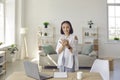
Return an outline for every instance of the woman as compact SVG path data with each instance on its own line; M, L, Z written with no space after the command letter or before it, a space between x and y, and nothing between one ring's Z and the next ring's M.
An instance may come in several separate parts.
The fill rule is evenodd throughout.
M78 57L77 47L78 43L78 39L76 35L75 37L73 34L73 29L71 23L68 21L63 21L61 24L61 31L60 31L62 35L61 36L58 41L56 49L56 51L58 55L58 67L60 72L73 72L77 70L78 70L78 59L77 55Z

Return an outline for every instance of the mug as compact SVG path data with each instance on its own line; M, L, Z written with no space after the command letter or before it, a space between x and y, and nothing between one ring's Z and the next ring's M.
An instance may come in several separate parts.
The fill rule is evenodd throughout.
M77 73L77 79L80 80L82 79L82 73L84 73L80 71L78 72Z

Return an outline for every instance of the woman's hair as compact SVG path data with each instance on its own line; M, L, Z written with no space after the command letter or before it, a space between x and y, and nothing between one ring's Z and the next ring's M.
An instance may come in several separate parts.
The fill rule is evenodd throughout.
M68 21L63 21L61 24L61 31L60 29L61 34L65 34L64 33L62 29L62 25L65 23L67 23L70 27L70 34L74 33L73 32L73 29L71 23Z

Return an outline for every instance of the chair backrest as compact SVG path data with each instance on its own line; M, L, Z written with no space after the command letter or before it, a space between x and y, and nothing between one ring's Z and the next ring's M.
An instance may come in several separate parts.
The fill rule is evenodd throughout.
M93 64L91 69L90 72L99 72L103 79L104 80L109 80L109 76L110 78L109 73L110 75L109 68L109 61L107 60L96 59Z

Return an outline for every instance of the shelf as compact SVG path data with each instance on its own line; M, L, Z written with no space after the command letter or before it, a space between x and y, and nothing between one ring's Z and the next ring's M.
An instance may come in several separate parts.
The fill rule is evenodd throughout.
M5 60L4 62L0 63L0 65L1 65L5 64Z
M82 31L83 37L83 43L90 42L92 43L95 39L98 39L98 28L97 27L93 28L91 28L83 27Z
M1 71L0 74L1 76L4 72L5 74L6 68L6 55L5 51L0 51L0 63L1 69L0 67Z
M52 36L42 36L41 39L52 38Z
M82 32L82 34L83 38L82 36L83 40L82 38L83 41L82 41L84 45L84 43L87 44L85 43L89 44L93 44L93 49L96 51L98 51L98 45L99 47L98 42L98 28L97 27L93 28L91 28L83 27Z
M2 72L0 72L0 75L4 74L6 71L7 70L2 70Z
M97 36L84 36L84 38L92 38L97 39Z
M38 32L39 36L38 37L38 46L40 46L50 44L50 45L53 44L55 39L54 38L54 31L55 31L54 27L50 26L48 28L44 28L44 26L41 26Z

